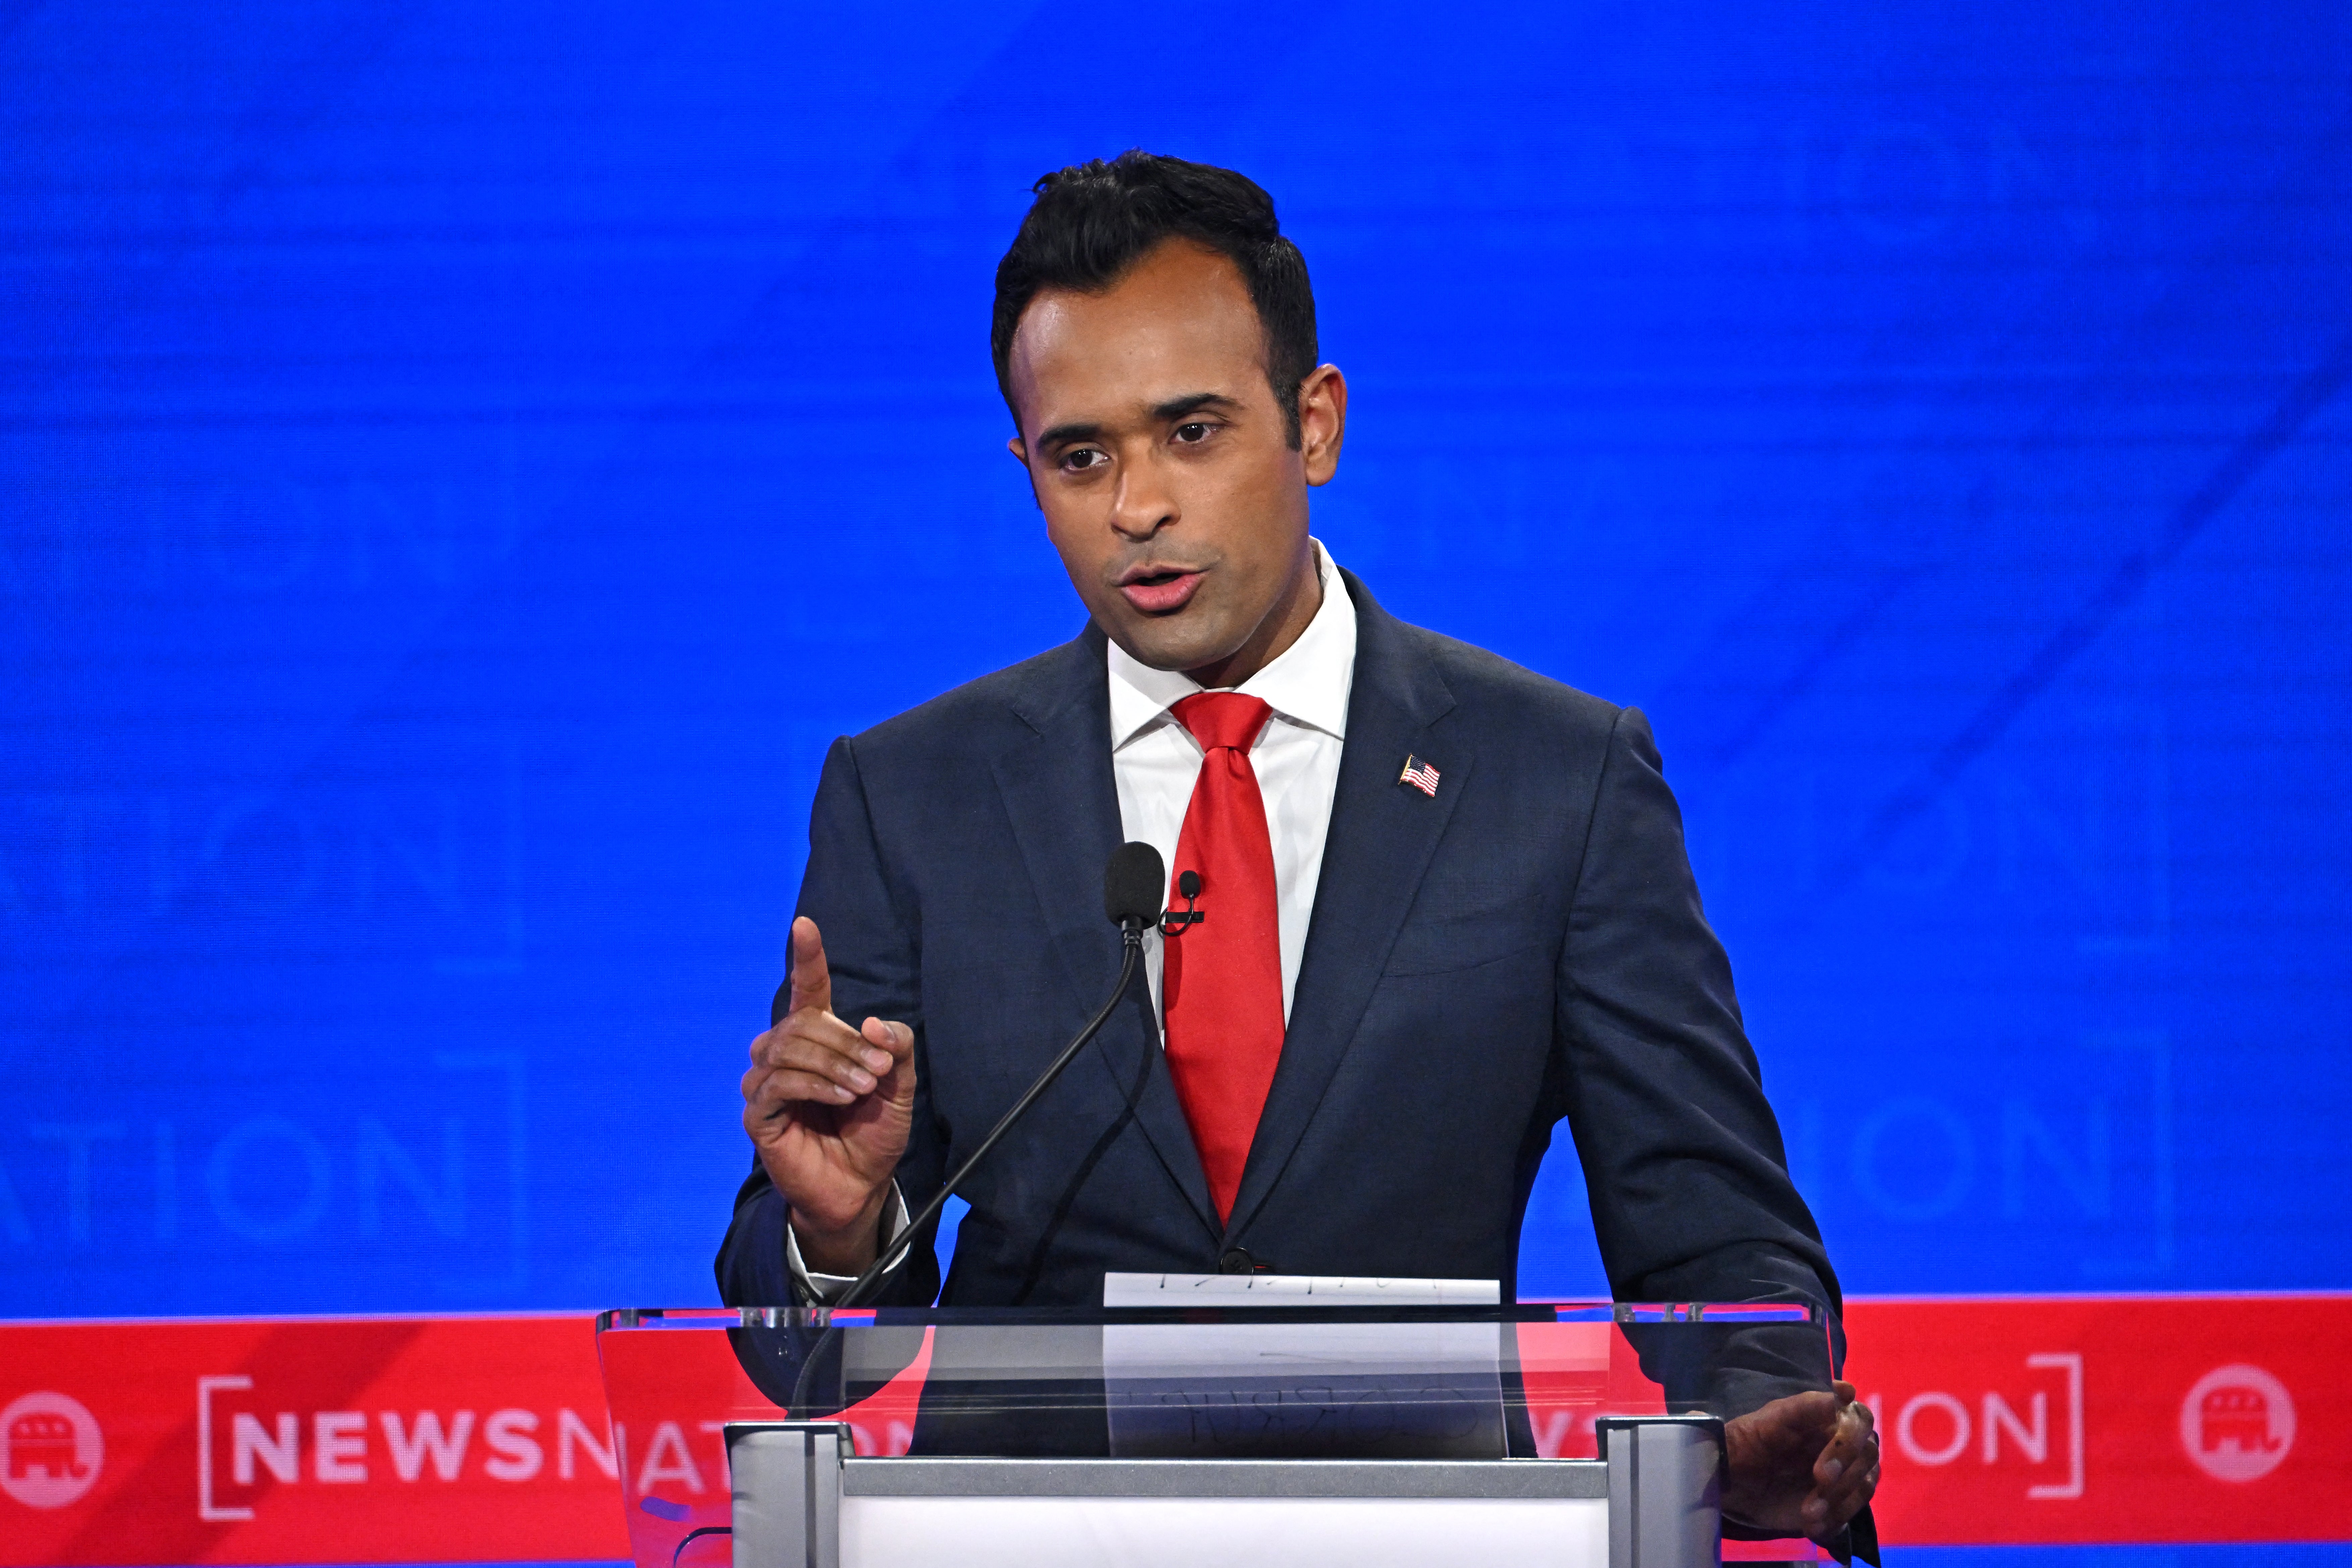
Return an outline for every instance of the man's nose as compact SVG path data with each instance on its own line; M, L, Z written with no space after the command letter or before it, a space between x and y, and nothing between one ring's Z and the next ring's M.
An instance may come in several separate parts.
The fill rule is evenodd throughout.
M1150 455L1140 455L1122 463L1113 493L1110 517L1112 528L1127 537L1143 540L1178 519L1179 508L1160 466Z

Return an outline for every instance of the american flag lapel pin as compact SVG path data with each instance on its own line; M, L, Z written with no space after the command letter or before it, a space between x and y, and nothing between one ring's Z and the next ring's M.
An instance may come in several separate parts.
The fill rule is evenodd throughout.
M1437 768L1409 754L1404 762L1399 782L1411 785L1433 799L1436 796L1439 779Z

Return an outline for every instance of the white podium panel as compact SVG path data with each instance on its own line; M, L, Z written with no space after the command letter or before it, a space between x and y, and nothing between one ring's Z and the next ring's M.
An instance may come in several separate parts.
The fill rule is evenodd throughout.
M1509 1563L1517 1568L1607 1568L1609 1542L1606 1500L1238 1498L844 1498L840 1515L841 1568L905 1568L908 1564L953 1564L957 1568L1185 1568L1340 1564L1352 1568L1424 1568L1442 1563Z
M1710 1419L1610 1421L1605 1460L1385 1461L925 1458L856 1459L845 1425L822 1422L735 1423L725 1427L733 1487L733 1568L893 1568L940 1563L964 1568L1250 1568L1334 1561L1357 1568L1423 1568L1431 1563L1508 1562L1534 1568L1704 1568L1719 1562L1719 1427Z

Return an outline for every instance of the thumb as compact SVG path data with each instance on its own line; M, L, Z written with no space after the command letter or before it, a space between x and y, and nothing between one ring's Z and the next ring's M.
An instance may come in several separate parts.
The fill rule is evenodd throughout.
M914 1037L911 1030L902 1022L868 1019L862 1032L867 1040L887 1051L894 1060L890 1100L902 1107L912 1103L915 1089L915 1077L913 1070ZM884 1038L874 1039L877 1032Z
M832 1004L830 977L820 932L814 921L804 916L796 918L792 928L792 959L790 972L790 1013L811 1008L830 1012Z

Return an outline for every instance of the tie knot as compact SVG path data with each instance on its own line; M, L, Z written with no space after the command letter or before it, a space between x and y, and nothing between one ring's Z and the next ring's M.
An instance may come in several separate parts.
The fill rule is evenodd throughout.
M1234 692L1200 693L1173 704L1171 710L1206 750L1231 748L1246 754L1272 711L1265 700Z

